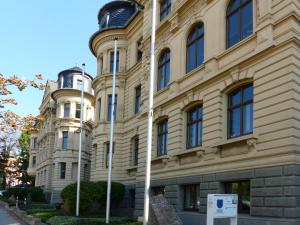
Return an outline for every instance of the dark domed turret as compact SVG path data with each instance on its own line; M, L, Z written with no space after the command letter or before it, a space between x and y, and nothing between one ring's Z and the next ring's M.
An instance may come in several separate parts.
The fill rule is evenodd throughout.
M137 6L135 3L128 1L123 0L119 0L117 1L113 1L103 6L100 10L98 16L99 25L101 30L109 28L120 28L126 26L131 19L133 18L137 11Z
M82 81L82 69L79 67L74 67L69 69L61 71L58 75L58 89L70 88L73 89L81 89ZM91 87L91 83L93 79L94 78L90 75L86 73L85 74L84 78L85 84L85 91L90 93L92 92Z

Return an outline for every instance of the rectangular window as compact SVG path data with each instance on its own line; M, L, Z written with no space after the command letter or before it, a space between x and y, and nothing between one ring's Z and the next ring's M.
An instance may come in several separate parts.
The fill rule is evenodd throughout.
M247 85L239 88L230 93L228 97L228 137L231 138L237 137L253 133L253 84Z
M106 164L105 162L106 168L109 168L109 152L110 144L108 141L106 144L106 162L105 160ZM113 152L114 154L115 143L113 143Z
M202 106L198 106L194 108L187 113L187 148L191 148L199 146L203 145L202 144Z
M113 73L114 59L114 52L111 52L110 57L110 72ZM116 62L116 72L119 72L119 51L117 51L117 55L116 59L117 57Z
M166 155L167 153L168 134L168 120L165 120L158 124L158 128L157 149L157 156L159 156Z
M62 147L63 149L67 149L68 147L68 131L63 131L62 134Z
M108 107L107 120L110 121L111 121L112 109L112 95L108 95ZM117 103L117 95L115 95L114 110L114 120L116 120Z
M225 194L237 194L238 196L238 212L241 213L249 214L250 212L250 204L251 206L250 199L251 199L250 192L250 182L249 180L247 181L243 181L229 182L225 183Z
M37 137L34 137L33 140L33 148L36 149L37 147Z
M32 167L35 167L36 165L36 156L33 156L32 161Z
M101 118L101 98L99 98L98 101L98 120L102 119Z
M135 113L136 115L139 111L140 113L141 105L141 85L139 85L139 86L135 88Z
M60 163L60 179L65 179L66 173L66 163L62 162L64 163Z
M76 108L75 117L80 119L81 113L81 104L76 104Z
M135 189L131 189L130 191L129 189L129 205L128 203L129 207L130 208L135 208Z
M199 211L200 201L200 185L198 184L190 184L192 185L187 185L183 186L184 198L183 205L184 203L183 208L186 211Z
M165 195L165 186L160 186L158 187L152 187L152 192L153 196L161 195Z
M76 88L80 90L82 89L82 87L83 83L81 79L77 79L76 84Z
M70 103L64 103L64 117L66 118L70 117Z
M138 165L138 161L139 145L139 139L137 136L134 140L133 147L133 165L136 166Z
M143 53L141 47L142 49L142 38L138 40L137 43L137 62L141 60L142 58Z
M171 12L171 8L172 0L165 0L161 2L160 9L160 20L162 20Z

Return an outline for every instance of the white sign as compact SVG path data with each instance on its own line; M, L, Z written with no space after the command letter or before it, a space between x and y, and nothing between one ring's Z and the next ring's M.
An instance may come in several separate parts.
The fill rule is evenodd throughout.
M231 220L231 225L236 225L237 223L237 218L238 200L238 196L234 194L209 194L207 198L207 225L213 225L214 223L214 219L219 218L230 218Z

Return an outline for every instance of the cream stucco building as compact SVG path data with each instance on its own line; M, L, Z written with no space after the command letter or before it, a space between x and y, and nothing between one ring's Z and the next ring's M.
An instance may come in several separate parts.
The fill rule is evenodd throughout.
M58 73L58 81L48 81L47 85L40 108L40 113L45 120L37 124L38 131L31 134L31 150L28 173L37 175L35 185L43 188L47 195L46 198L52 202L56 202L60 201L60 191L69 184L76 182L77 175L80 117L80 92L83 81L82 76L81 68L75 67ZM83 119L84 123L83 132L83 147L81 175L82 179L89 179L90 172L91 150L92 126L94 114L94 102L93 91L91 87L92 78L89 74L85 74L84 79L84 96Z
M207 193L235 193L239 195L239 224L286 225L295 225L300 223L300 174L299 146L300 130L299 78L300 2L296 0L163 0L158 2L156 31L154 115L151 190L152 195L163 193L176 210L186 225L205 224ZM143 216L143 205L146 153L151 16L152 8L150 0L124 1L111 1L101 8L98 17L100 29L90 38L90 48L97 60L98 67L97 74L92 83L94 97L89 100L92 108L95 106L93 127L88 127L87 131L93 130L93 137L90 143L90 171L90 181L106 180L109 137L109 124L112 88L112 65L114 40L118 39L116 91L117 96L113 164L113 180L119 181L125 184L127 192L123 206L137 216ZM68 100L56 91L52 95L58 103ZM58 118L60 110L53 114ZM52 132L60 126L56 125Z

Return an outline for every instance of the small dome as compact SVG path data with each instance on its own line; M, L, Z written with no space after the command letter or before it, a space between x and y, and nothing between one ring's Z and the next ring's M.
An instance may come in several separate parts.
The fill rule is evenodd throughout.
M82 69L79 67L74 67L61 71L58 75L58 89L62 89L66 88L77 89L81 90L82 82L83 82L82 73ZM91 92L91 84L93 80L93 77L90 75L86 73L85 74L84 79L85 87L86 88L84 88L86 92Z
M123 0L119 0L117 1L113 1L103 6L100 10L98 15L98 19L99 25L101 30L109 28L120 28L126 26L131 19L133 18L137 11L137 5L134 3L130 1Z

